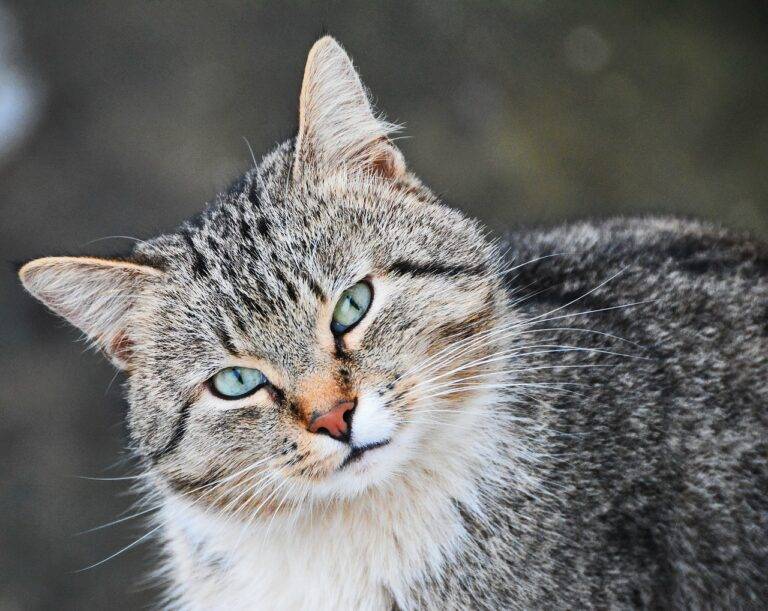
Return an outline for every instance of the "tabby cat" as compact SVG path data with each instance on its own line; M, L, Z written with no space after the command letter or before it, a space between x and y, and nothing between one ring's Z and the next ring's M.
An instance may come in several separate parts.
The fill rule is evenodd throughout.
M443 205L407 168L391 137L394 127L375 113L350 59L336 41L327 36L316 43L308 56L301 94L298 135L278 147L179 230L139 244L128 258L54 257L31 261L19 271L26 290L78 327L127 375L129 433L157 511L149 532L162 541L170 609L324 609L755 608L768 606L768 246L706 224L666 219L618 220L512 234L504 244L462 214Z

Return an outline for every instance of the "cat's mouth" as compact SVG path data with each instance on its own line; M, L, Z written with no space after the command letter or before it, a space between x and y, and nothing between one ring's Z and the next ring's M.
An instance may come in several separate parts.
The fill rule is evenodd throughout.
M352 447L349 453L341 464L338 469L341 470L354 462L358 461L364 454L372 450L383 447L389 444L392 441L389 439L384 440L356 447Z

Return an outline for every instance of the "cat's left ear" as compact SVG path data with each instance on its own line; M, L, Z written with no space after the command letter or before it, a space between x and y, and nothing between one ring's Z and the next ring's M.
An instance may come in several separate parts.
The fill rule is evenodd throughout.
M131 262L90 257L48 257L30 261L19 270L19 276L26 290L53 311L83 331L94 344L104 351L113 363L121 369L129 368L135 340L132 335L129 323L129 314L137 301L153 283L161 280L164 273L156 268Z
M349 57L340 45L331 36L325 36L314 44L307 59L300 99L300 117L294 171L299 172L308 164L323 170L345 168L351 171L372 173L391 180L400 178L406 171L403 156L389 138L396 127L375 115L364 87Z

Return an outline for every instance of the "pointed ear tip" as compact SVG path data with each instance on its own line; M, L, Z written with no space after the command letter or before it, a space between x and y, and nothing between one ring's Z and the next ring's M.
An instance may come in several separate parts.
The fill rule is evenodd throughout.
M18 276L21 284L26 291L36 299L43 301L42 294L43 290L47 283L45 281L45 273L39 273L49 266L46 263L46 258L38 258L24 263L18 270Z
M350 61L349 56L340 43L333 37L329 35L325 35L314 43L308 54L307 64L311 64L320 57L326 60L333 58Z
M50 272L60 266L62 260L69 257L41 257L29 261L23 264L18 270L18 275L21 283L25 290L38 299L42 300L42 292L51 280L52 276Z
M310 52L327 48L335 48L342 49L340 44L333 36L329 35L325 35L320 38L314 43Z
M31 276L42 268L50 268L56 265L60 265L64 262L70 261L77 258L74 257L62 256L49 256L33 259L28 261L19 266L18 270L18 274L21 280L25 284L31 280Z
M22 284L27 288L32 280L32 275L36 269L45 264L45 258L40 258L27 261L18 266L17 273Z

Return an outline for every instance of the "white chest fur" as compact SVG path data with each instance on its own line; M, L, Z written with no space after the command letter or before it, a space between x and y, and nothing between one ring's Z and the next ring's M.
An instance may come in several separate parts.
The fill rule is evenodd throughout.
M395 491L297 515L280 515L249 524L237 523L205 513L176 498L169 498L166 505L167 533L172 574L178 600L178 608L193 610L278 609L390 609L394 600L407 609L408 591L427 575L439 573L440 567L457 549L463 532L451 494L418 492L409 486L409 490Z

